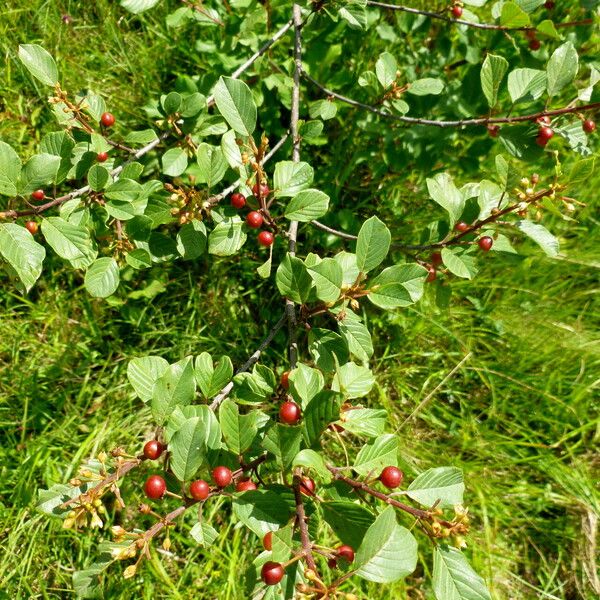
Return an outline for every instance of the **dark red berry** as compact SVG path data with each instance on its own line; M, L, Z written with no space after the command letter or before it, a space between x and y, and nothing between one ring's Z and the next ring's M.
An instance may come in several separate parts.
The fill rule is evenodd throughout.
M433 252L430 257L431 263L435 266L437 266L443 263L441 252Z
M268 247L272 245L274 241L274 236L271 232L267 231L261 231L258 236L258 240L259 244L265 247Z
M543 139L549 140L554 136L554 132L550 127L546 126L542 126L541 128L540 126L538 133L538 137L542 138Z
M305 476L302 479L300 486L300 492L305 495L310 496L314 496L315 486L315 481L310 478Z
M585 132L588 133L592 133L596 130L596 125L594 121L590 119L583 121L582 127Z
M200 501L206 500L208 497L210 492L210 488L209 484L205 481L200 479L192 482L189 489L190 496L195 500Z
M437 273L436 268L432 265L428 267L428 274L426 280L426 282L432 282L436 279L437 275Z
M158 499L162 498L166 491L166 485L165 481L162 476L156 475L151 475L147 480L144 487L145 493L148 498L154 499Z
M403 478L403 472L398 468L394 466L388 466L383 469L379 478L383 485L388 488L392 489L396 488L402 484Z
M354 557L355 555L354 551L352 547L348 545L342 545L337 548L336 552L337 556L344 559L350 563L354 561Z
M231 197L231 204L234 208L238 209L242 209L246 204L246 199L244 195L236 192L237 193L232 194Z
M101 123L106 127L111 127L113 126L115 122L115 118L113 114L108 112L106 112L101 115Z
M247 480L243 480L238 482L236 485L236 491L239 492L243 492L247 491L256 490L257 488L256 484L252 481L252 480L248 479Z
M230 469L224 466L218 466L213 469L212 474L213 480L218 487L223 488L227 486L231 483L232 479L232 473Z
M337 560L334 558L330 558L329 560L328 558L327 564L330 569L333 569L337 568Z
M485 252L487 252L492 248L493 244L493 240L494 239L489 236L482 236L478 241L478 245L481 250Z
M157 440L150 440L144 445L143 452L145 458L150 460L154 460L158 459L161 455L164 449L161 443Z
M548 9L546 10L551 10L555 8L555 2L552 0L547 0L544 4L544 8Z
M281 379L281 384L284 389L289 389L289 378L290 372L286 371L282 374Z
M45 196L45 194L44 190L40 189L37 190L33 192L32 192L31 196L34 200L39 201L40 201L44 200Z
M99 152L96 157L97 162L104 162L108 159L108 155L109 156L107 152Z
M252 211L247 214L246 218L246 222L249 227L254 228L260 228L263 223L263 217L261 213L257 211Z
M252 188L253 195L258 198L265 198L269 195L270 191L268 185L264 184L260 184L260 188L258 184L259 183L255 183Z
M272 551L272 531L268 531L263 538L263 544L264 548L268 551Z
M281 421L289 425L294 425L298 423L301 417L301 410L298 404L292 401L286 401L281 404L279 411L279 416Z
M533 39L529 41L529 48L534 51L535 51L539 50L541 46L541 42L537 39Z
M453 15L456 19L458 19L462 16L463 12L463 8L462 7L458 5L454 5L451 10Z
M28 221L25 224L25 228L33 235L37 234L38 228L38 224L34 221Z
M462 233L468 230L469 229L469 225L467 223L463 222L458 222L454 227L455 230Z
M490 137L496 138L499 134L501 128L497 125L489 125L487 128L488 133Z
M263 581L266 585L275 585L283 579L284 575L284 570L281 564L276 562L268 561L263 566L261 570L261 577Z
M538 135L535 140L537 145L541 147L545 147L547 145L548 141L548 139L546 138L544 138Z

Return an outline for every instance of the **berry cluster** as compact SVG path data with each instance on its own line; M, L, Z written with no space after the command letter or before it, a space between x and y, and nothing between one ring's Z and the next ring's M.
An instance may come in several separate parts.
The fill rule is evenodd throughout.
M250 228L255 229L261 228L264 222L264 217L261 210L252 210L246 216L246 223ZM267 184L261 183L262 184L255 183L252 189L253 195L260 201L266 199L269 195L271 191ZM257 237L258 241L261 246L268 247L272 245L274 241L274 235L271 231L261 230ZM231 195L231 205L238 210L244 208L247 203L247 198L242 194L237 192Z

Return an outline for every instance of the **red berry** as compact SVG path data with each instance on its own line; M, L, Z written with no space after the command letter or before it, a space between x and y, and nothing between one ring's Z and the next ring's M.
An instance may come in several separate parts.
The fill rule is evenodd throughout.
M263 566L261 570L261 577L263 581L266 585L275 585L283 579L284 575L284 570L281 564L276 562L268 561Z
M461 233L466 231L469 229L469 225L467 223L463 222L458 222L454 227L454 228L457 232L461 232Z
M596 130L596 125L594 121L590 119L583 121L582 127L585 132L588 133L592 133Z
M268 551L272 551L272 531L268 531L263 538L263 544L264 548Z
M239 492L243 492L247 491L256 490L257 488L256 484L252 481L252 480L248 479L247 480L243 480L238 482L236 486L236 491Z
M161 455L164 449L161 443L157 440L150 440L144 445L143 452L145 458L150 460L154 460L158 459Z
M433 252L431 255L430 259L433 265L437 266L443 263L441 252Z
M541 42L537 39L531 39L529 43L529 48L534 51L535 51L539 50L541 46Z
M40 189L34 191L31 195L32 198L37 201L41 201L45 199L45 194L44 190Z
M289 378L290 372L286 371L282 374L281 379L281 384L284 389L289 389Z
M298 404L292 401L287 401L282 403L279 410L279 416L281 421L289 425L294 425L298 423L300 419L301 415L301 410Z
M25 228L33 235L37 234L38 228L38 224L34 221L28 221L25 224Z
M429 266L428 269L428 274L426 280L426 282L433 282L436 278L437 274L436 269L434 266Z
M554 136L554 132L553 131L550 127L546 126L542 126L541 128L540 126L538 133L538 137L544 139L549 140Z
M355 557L354 551L352 547L348 545L342 545L338 547L336 552L337 556L344 559L350 563L354 561L354 555Z
M232 479L232 473L230 469L224 466L218 466L213 469L212 473L212 477L215 483L218 487L223 488L227 486L231 483Z
M453 15L456 19L458 19L462 16L463 12L463 8L462 7L458 5L454 5L451 10Z
M489 136L495 138L499 135L500 129L501 128L497 125L488 125L487 129Z
M263 223L263 217L261 213L257 211L252 211L247 214L246 218L246 222L249 227L254 228L260 228Z
M536 140L536 144L541 147L545 147L547 145L548 141L548 139L540 136L537 136L535 142Z
M231 197L231 204L234 208L239 209L243 208L244 207L246 203L246 199L244 195L236 192L236 193L232 194Z
M269 186L263 183L259 187L258 183L255 183L252 188L253 195L256 197L265 198L269 195L270 191Z
M546 10L551 10L555 8L555 2L552 0L547 0L544 4L544 8L548 9Z
M402 484L403 478L403 472L398 468L394 466L388 466L383 469L379 479L386 488L392 489L396 488Z
M106 127L111 127L113 126L115 122L115 118L113 114L108 112L106 112L101 115L101 123Z
M310 496L314 496L315 486L315 481L310 478L305 476L302 479L300 486L300 492L305 495Z
M205 500L209 497L210 489L209 484L205 481L200 479L200 480L193 481L190 485L189 492L191 496L194 500L201 501Z
M271 232L267 231L261 231L258 236L258 240L259 244L265 247L268 247L272 245L274 241L274 236Z
M144 487L145 492L147 497L154 499L158 499L162 498L166 491L166 485L165 481L162 476L156 475L151 475L147 480Z
M334 558L329 558L327 564L330 569L334 569L337 568L337 560Z
M536 119L536 121L538 124L545 125L551 125L551 117L547 115L545 115Z
M96 157L97 162L105 162L108 158L108 153L106 152L99 152Z
M493 240L494 239L489 236L482 236L478 241L478 245L481 250L485 252L487 252L492 248L493 244Z

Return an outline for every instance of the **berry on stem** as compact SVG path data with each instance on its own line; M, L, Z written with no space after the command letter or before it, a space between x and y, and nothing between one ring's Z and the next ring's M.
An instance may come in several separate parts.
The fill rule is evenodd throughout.
M541 128L540 126L538 133L538 137L547 141L551 139L554 135L554 132L550 127L546 126L542 126Z
M501 128L497 125L488 125L487 129L489 136L495 138L499 135L500 129Z
M536 51L540 49L541 45L541 42L537 39L533 39L529 41L529 47L532 51Z
M166 485L165 481L162 476L156 475L152 475L147 479L144 487L145 493L148 498L154 499L158 499L162 498L166 491Z
M107 152L99 152L96 157L97 162L104 162L108 159L108 155L109 156Z
M352 547L348 545L342 545L337 548L336 552L337 556L344 559L350 563L354 561L354 557L355 555L354 551Z
M239 481L236 485L236 491L239 492L243 492L247 491L256 490L257 488L256 484L251 480L250 479L246 479L246 480Z
M289 425L294 425L298 423L301 417L301 410L298 404L292 401L286 401L281 404L279 411L279 416L281 421Z
M543 125L551 125L551 120L550 116L546 115L542 116L537 119L536 120L537 123Z
M437 275L437 273L436 268L432 265L428 267L428 274L426 280L426 282L432 282L436 279Z
M327 562L327 566L331 569L333 569L337 568L337 560L334 558L329 558Z
M252 211L247 214L246 218L246 222L249 227L254 228L260 228L263 223L263 217L261 213L257 211Z
M261 577L263 581L266 585L275 585L280 582L283 578L285 573L282 565L276 562L268 561L263 566L261 570Z
M189 489L190 496L195 500L200 501L206 500L209 496L210 490L209 484L204 480L200 479L192 482Z
M546 138L544 138L538 135L535 140L537 145L543 148L544 147L547 145L548 141L548 139Z
M594 121L590 119L588 119L583 121L582 127L585 133L592 133L596 130L596 125Z
M272 245L274 241L274 234L268 231L261 231L258 236L258 240L259 244L265 247L268 247Z
M493 240L494 239L489 236L483 236L477 242L479 247L482 251L487 252L492 248L493 244Z
M164 449L162 445L159 441L154 439L149 441L144 445L143 452L145 458L149 460L154 460L158 459L161 455Z
M212 476L213 480L218 487L223 488L227 486L231 483L232 479L232 473L230 469L225 466L216 466L212 471Z
M396 488L402 484L403 478L403 472L398 468L394 466L388 466L383 469L379 478L383 485L388 488L392 489Z
M290 372L286 371L282 374L281 379L281 384L284 389L289 389L289 378Z
M106 127L112 127L116 121L114 116L112 113L108 112L104 112L101 116L101 123Z
M435 266L441 265L443 261L441 253L436 251L432 253L430 259L432 264Z
M451 10L453 16L457 19L458 19L462 16L463 12L463 8L459 5L455 5L451 7L453 8Z
M44 190L40 189L34 191L31 195L32 199L36 200L37 201L41 201L45 199L45 194Z
M36 234L38 230L38 226L37 222L33 221L28 221L25 223L25 227L32 235Z
M258 198L265 198L269 195L270 191L269 186L263 183L259 185L258 183L255 183L252 188L253 195Z
M268 551L272 551L272 531L268 531L265 535L262 540L264 548Z
M308 477L304 476L302 479L300 486L300 492L305 495L309 496L313 496L316 486L314 480Z
M231 195L231 204L234 208L239 209L243 208L246 204L246 199L244 195L240 193L236 192Z
M466 223L461 221L461 222L456 223L454 227L455 230L462 233L468 230L470 226Z

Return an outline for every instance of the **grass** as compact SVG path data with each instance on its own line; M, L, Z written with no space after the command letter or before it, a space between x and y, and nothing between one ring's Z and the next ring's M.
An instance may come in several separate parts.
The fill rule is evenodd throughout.
M431 293L418 306L383 317L375 311L367 312L377 346L373 366L379 381L368 402L387 408L391 426L402 438L401 462L409 475L431 466L449 464L463 468L467 486L466 501L474 518L468 551L476 569L486 578L495 599L593 599L600 591L594 563L599 507L597 460L600 330L597 200L592 198L575 225L561 226L564 258L552 261L527 247L524 259L490 257L474 282L453 281L450 308L438 309ZM89 299L79 279L55 261L31 294L23 299L4 283L0 293L0 538L0 598L72 598L72 572L93 561L103 534L78 535L34 512L37 489L70 479L84 459L118 444L135 450L150 430L150 421L126 383L125 371L128 358L154 353L173 361L203 351L230 355L237 365L251 353L277 315L269 285L249 277L257 263L250 254L236 262L217 261L152 270L145 279L135 282L113 304ZM66 62L66 88L94 87L115 100L116 112L143 128L140 106L166 86L174 74L207 68L199 57L190 55L185 37L178 33L170 52L165 53L165 6L144 17L143 27L107 0L90 3L9 0L0 18L1 46L9 62L0 77L1 111L0 136L27 151L36 144L36 128L51 129L42 90L35 87L18 66L14 54L17 43L40 41ZM103 582L105 598L245 598L242 574L257 549L257 540L223 518L223 507L215 503L209 516L221 534L209 553L200 550L181 526L172 533L173 557L155 557L145 565L142 576L124 582L120 565L110 569ZM384 588L353 580L344 589L363 598L432 598L431 589L421 584L430 570L430 556L424 548L417 573L404 583ZM377 208L414 239L420 215L429 211L411 198L404 204L404 180L397 177L385 183L389 197ZM366 189L352 189L347 173L338 179L350 223L355 195L358 206L367 210ZM281 335L265 355L266 364L282 364L284 341ZM142 478L128 478L125 493L139 494ZM63 25L60 16L71 13L73 25Z

